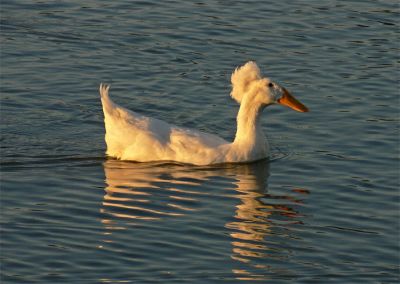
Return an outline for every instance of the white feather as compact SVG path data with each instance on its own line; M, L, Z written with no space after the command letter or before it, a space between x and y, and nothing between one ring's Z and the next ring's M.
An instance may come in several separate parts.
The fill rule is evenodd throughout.
M231 93L231 97L233 98L240 104L243 96L249 89L250 83L255 81L261 78L260 70L255 62L250 61L240 68L236 68L231 77L232 89Z

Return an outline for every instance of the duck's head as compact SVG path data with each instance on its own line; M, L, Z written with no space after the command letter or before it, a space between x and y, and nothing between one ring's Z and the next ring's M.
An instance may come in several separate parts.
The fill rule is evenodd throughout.
M241 67L236 69L231 76L232 89L231 96L240 104L246 100L263 107L274 104L279 104L287 106L299 112L309 112L308 108L291 95L288 90L267 78L266 77L262 78L260 70L254 61L250 61Z

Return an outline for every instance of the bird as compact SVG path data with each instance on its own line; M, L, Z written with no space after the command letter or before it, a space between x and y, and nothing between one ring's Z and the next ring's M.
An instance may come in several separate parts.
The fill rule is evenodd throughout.
M189 128L180 127L161 120L143 115L120 106L112 101L109 95L110 85L101 83L99 88L104 116L105 130L106 156L122 160L140 162L150 162L161 161L197 165L207 165L229 163L246 163L268 158L270 154L270 148L260 122L261 114L266 107L277 104L289 107L299 112L309 112L308 108L299 101L285 88L268 78L261 75L260 69L254 61L250 61L239 67L235 68L231 76L232 89L229 95L240 105L237 117L237 126L234 141L230 142L216 135Z

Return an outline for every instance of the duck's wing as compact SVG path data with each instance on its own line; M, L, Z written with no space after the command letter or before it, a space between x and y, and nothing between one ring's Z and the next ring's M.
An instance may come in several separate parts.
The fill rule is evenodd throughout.
M227 144L228 142L220 137L216 135L207 133L193 129L188 128L184 128L173 126L171 128L170 138L171 144L176 144L177 146L181 145L186 148L195 150L197 148L215 148L223 144Z
M215 159L210 156L215 156L215 152L218 146L229 143L218 136L187 128L178 127L157 119L144 116L117 105L110 98L108 94L109 86L104 85L100 85L100 91L103 108L106 133L105 138L107 146L107 155L126 160L144 161L169 160L192 163L194 160Z

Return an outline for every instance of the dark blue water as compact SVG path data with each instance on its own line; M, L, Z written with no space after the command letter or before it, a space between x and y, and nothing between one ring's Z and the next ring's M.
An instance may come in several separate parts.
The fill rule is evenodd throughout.
M1 226L0 267L2 283L242 283L258 280L263 283L397 283L399 279L400 246L399 203L399 7L396 1L134 1L1 1L0 117L1 121ZM286 87L312 110L304 115L276 106L266 110L262 120L272 147L272 160L248 164L201 167L174 164L130 163L106 159L102 110L97 89L100 82L112 83L111 94L115 101L131 109L181 126L197 128L231 140L235 132L236 103L229 98L231 71L248 60L256 60L265 74Z

